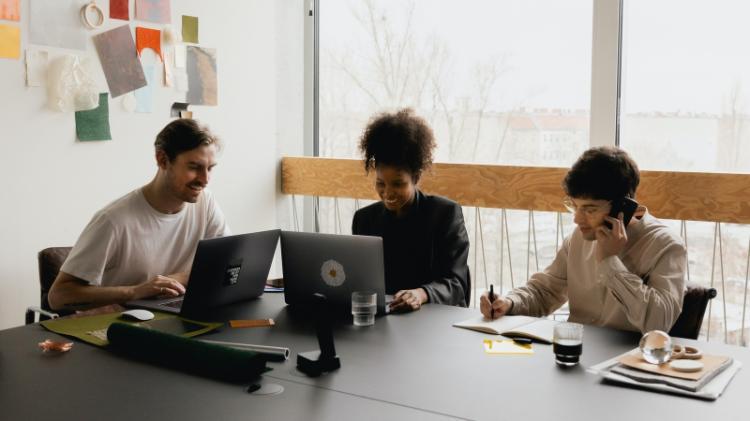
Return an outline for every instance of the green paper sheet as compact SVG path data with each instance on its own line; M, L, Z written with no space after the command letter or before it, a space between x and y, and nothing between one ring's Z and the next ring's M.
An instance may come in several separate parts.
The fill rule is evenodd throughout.
M182 34L183 42L190 43L199 43L199 39L198 35L199 25L198 17L182 15Z
M50 331L60 334L74 337L97 346L105 346L109 344L106 338L106 330L112 323L117 322L132 324L148 327L165 333L178 334L184 337L193 337L210 331L220 327L223 323L207 323L184 319L173 314L154 312L155 319L144 322L135 322L125 321L119 318L121 313L117 312L106 314L75 318L61 318L43 321L41 325Z
M100 93L99 105L96 109L84 111L79 111L75 112L76 129L77 137L81 141L111 140L108 105L108 93Z

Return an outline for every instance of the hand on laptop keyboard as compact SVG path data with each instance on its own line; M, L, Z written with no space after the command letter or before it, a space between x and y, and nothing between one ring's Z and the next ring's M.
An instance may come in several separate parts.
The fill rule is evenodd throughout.
M133 299L141 299L155 296L168 297L172 296L176 297L185 294L185 286L176 279L166 276L158 275L149 281L148 281L133 287Z

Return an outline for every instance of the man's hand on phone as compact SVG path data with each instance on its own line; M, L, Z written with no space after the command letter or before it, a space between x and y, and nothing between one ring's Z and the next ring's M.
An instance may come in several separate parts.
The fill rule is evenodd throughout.
M596 255L597 261L601 261L610 256L619 255L626 246L628 239L623 220L624 214L620 212L617 219L607 215L604 219L612 225L612 229L607 228L604 224L597 227L595 233L597 241L596 250Z

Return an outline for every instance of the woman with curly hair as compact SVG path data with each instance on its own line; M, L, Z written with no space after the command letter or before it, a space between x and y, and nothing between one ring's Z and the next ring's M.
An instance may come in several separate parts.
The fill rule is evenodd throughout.
M370 121L361 138L360 145L366 172L374 170L376 174L375 188L381 200L357 211L353 217L352 234L378 236L383 239L386 293L394 295L390 311L417 311L424 303L434 303L467 306L470 292L470 276L467 263L469 242L460 205L444 197L428 195L419 190L418 183L423 172L431 166L435 143L433 133L425 121L410 109L404 109L397 112L379 114Z

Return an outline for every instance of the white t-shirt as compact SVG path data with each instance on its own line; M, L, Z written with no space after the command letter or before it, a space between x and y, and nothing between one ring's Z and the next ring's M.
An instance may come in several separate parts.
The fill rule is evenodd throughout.
M229 235L230 233L223 214L209 191L204 190L195 203L186 203L182 210L175 214L163 214L154 209L147 201L140 188L116 200L97 212L82 233L62 267L61 271L86 281L93 285L114 286L139 284L156 276L190 271L198 240Z

